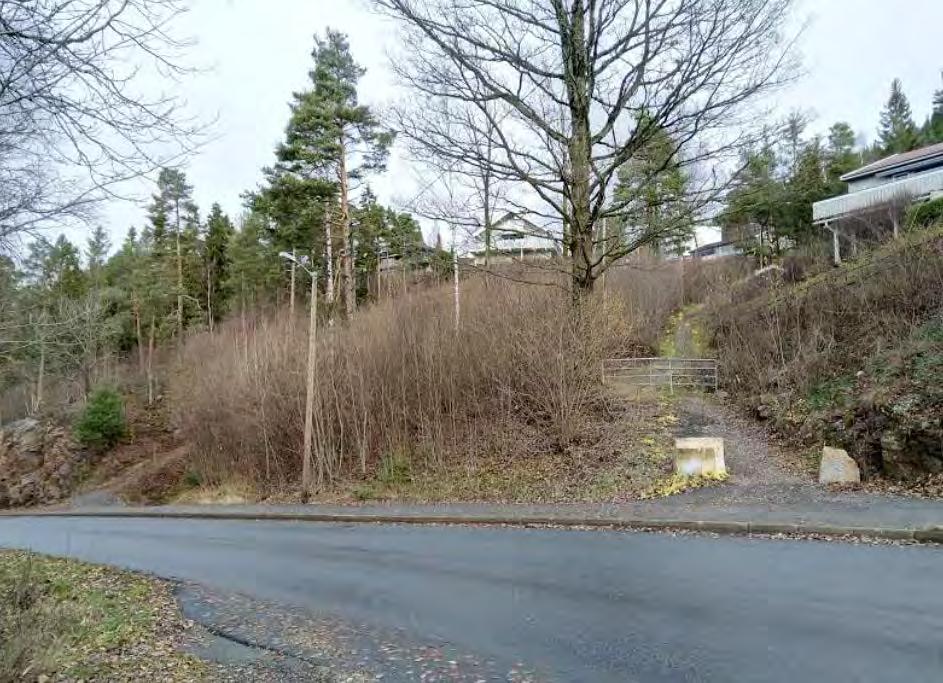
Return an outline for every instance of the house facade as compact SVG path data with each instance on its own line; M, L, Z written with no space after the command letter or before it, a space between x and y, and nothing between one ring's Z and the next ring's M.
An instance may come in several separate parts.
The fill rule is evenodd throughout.
M476 232L465 250L467 258L471 259L475 265L483 265L487 259L493 264L506 263L527 260L541 260L554 258L560 254L560 241L549 231L541 228L525 218L512 213L508 213L492 225L491 232L490 248L485 247L485 229Z
M889 223L894 234L898 233L902 206L943 196L943 143L890 156L867 165L841 177L848 185L848 193L813 204L813 223L825 227L832 232L835 263L841 261L841 240L845 238L854 239L853 229L854 221L883 220Z

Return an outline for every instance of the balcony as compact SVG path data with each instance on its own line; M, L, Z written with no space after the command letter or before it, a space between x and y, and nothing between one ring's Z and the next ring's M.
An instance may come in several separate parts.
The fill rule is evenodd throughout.
M913 175L875 187L817 202L813 206L813 223L820 224L839 219L885 206L897 204L904 204L930 197L943 191L943 169Z

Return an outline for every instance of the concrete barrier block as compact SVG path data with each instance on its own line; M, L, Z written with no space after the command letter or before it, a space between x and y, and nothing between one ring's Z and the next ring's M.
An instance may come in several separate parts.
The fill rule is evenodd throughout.
M704 437L676 438L675 445L677 453L675 457L675 469L677 473L686 476L711 475L725 475L726 471L724 456L724 443L722 438Z

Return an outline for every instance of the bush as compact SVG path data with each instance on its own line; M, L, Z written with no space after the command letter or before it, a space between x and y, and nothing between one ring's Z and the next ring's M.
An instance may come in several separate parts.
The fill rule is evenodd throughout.
M316 478L324 488L339 478L399 480L428 466L499 454L506 458L565 450L586 436L587 415L603 408L599 368L603 356L622 353L641 330L626 321L625 304L612 285L607 303L598 295L583 303L576 314L564 283L520 284L493 277L473 276L462 283L460 329L454 330L451 287L414 291L362 308L349 323L319 327L318 338L313 448ZM234 474L267 490L298 483L300 476L305 397L306 325L292 323L283 316L229 321L214 334L194 335L186 345L181 369L171 387L184 437L193 445L192 466L204 484L220 484Z
M106 449L115 445L126 433L126 424L122 397L114 389L99 389L90 396L83 412L75 424L75 434L79 441L87 446L98 449Z
M912 228L924 228L943 221L943 197L913 205L908 209L905 221L905 225Z
M940 377L936 363L943 334L938 323L943 309L943 228L911 233L851 262L794 285L785 284L749 292L739 288L710 303L712 331L725 387L750 407L774 405L773 420L782 433L801 438L811 446L824 436L848 449L866 472L887 471L889 439L881 437L896 430L913 440L926 439L930 446L918 446L924 454L940 453L940 419L923 419L941 411Z

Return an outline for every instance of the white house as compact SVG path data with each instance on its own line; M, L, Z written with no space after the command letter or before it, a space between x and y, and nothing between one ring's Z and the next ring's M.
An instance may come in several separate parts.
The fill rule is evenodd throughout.
M484 264L487 253L492 263L512 262L516 260L539 259L550 259L560 254L560 242L550 231L540 228L530 221L516 214L508 213L493 224L491 231L491 241L490 250L485 247L485 229L476 232L465 248L466 256L472 258L476 266Z
M813 223L829 229L833 237L835 261L840 263L840 251L839 240L842 233L839 223L851 218L862 217L886 210L895 234L899 228L899 212L892 209L937 197L943 193L943 142L905 153L896 154L867 165L841 177L848 185L848 193L818 202L813 205Z

